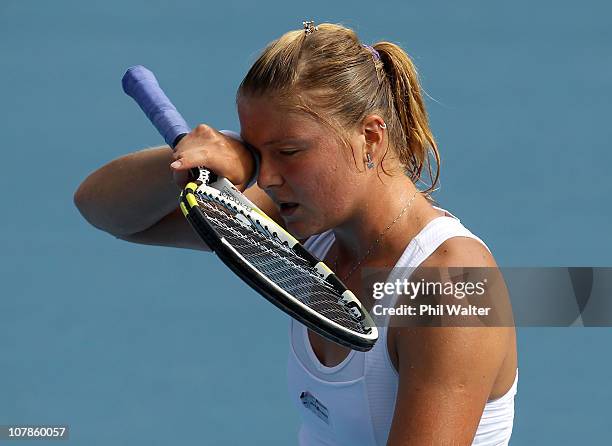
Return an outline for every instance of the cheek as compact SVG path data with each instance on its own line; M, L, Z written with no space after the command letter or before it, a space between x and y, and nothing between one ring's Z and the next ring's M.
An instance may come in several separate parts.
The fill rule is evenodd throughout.
M334 220L341 217L352 210L353 203L358 199L359 189L359 176L355 169L350 169L346 164L345 159L331 161L321 166L316 170L310 169L309 174L302 177L301 182L301 189L304 195L303 197L308 200L309 206L317 209L323 215Z
M330 160L323 162L319 162L311 164L299 174L300 178L300 190L304 193L304 197L311 201L316 205L318 201L328 199L330 195L334 195L337 185L341 183L339 168L335 160Z

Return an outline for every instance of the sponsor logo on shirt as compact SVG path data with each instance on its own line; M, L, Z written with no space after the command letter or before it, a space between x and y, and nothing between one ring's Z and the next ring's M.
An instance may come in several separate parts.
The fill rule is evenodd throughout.
M315 397L311 393L307 391L303 391L300 395L300 399L305 408L306 408L312 412L327 424L329 424L329 420L328 409Z

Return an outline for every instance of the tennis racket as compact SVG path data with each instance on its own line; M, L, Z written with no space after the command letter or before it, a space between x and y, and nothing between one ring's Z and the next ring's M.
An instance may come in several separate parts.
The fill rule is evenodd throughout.
M325 264L311 254L293 237L236 189L229 180L202 167L197 169L197 177L186 185L180 196L179 205L186 219L201 238L232 271L269 301L311 329L330 340L359 351L368 351L375 343L379 335L371 317L354 295ZM190 132L190 128L161 89L153 73L141 65L128 69L122 80L123 90L136 101L170 147L174 148L185 135Z

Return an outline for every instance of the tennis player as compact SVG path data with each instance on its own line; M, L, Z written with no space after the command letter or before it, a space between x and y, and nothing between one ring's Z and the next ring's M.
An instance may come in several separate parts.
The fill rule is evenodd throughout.
M233 181L261 209L303 241L309 250L327 263L368 308L373 304L372 296L359 295L361 271L366 267L496 267L495 261L486 245L447 211L434 205L431 196L439 179L439 153L429 125L416 70L409 56L396 44L381 42L371 46L362 44L353 31L339 25L304 22L304 29L288 32L266 48L245 77L238 90L237 105L241 128L241 140L200 124L179 143L174 154L169 147L147 149L120 157L92 173L74 194L77 207L91 224L129 242L207 250L200 238L196 237L177 207L177 196L190 168L203 165ZM513 327L379 327L379 340L369 352L355 352L323 338L292 320L288 373L289 394L303 420L298 435L300 445L507 445L511 436L518 376L515 333ZM257 185L246 187L257 168ZM429 173L428 186L417 188L424 183L424 171ZM145 190L134 186L143 180L149 185Z

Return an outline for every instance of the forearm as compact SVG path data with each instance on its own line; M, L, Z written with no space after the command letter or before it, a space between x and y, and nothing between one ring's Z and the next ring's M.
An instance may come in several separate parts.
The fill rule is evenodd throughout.
M134 234L149 228L177 208L180 190L175 182L169 165L173 161L171 149L167 146L143 150L128 154L112 161L90 174L79 187L74 196L75 204L85 219L93 226L117 236Z

